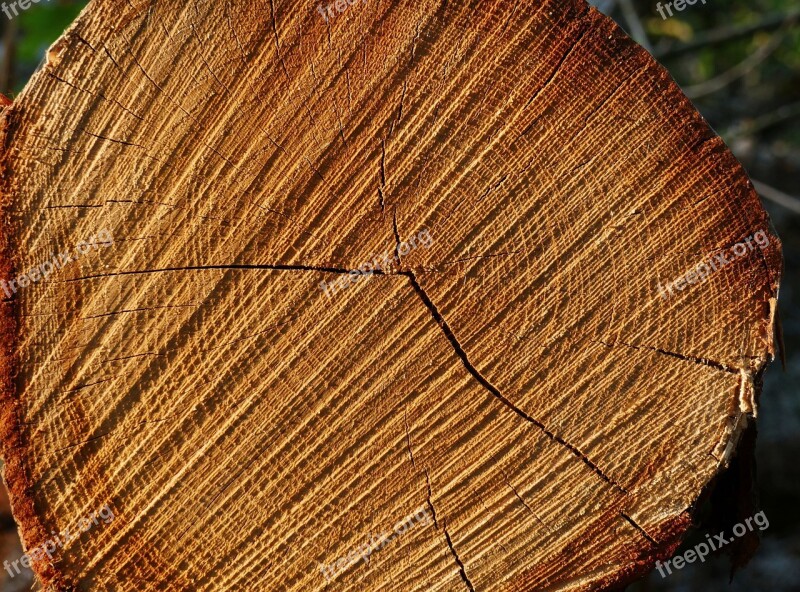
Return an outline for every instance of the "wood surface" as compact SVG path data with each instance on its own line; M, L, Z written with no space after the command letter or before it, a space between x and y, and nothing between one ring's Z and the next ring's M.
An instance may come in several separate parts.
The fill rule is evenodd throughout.
M779 242L742 168L662 68L608 19L581 1L360 1L324 7L296 0L95 0L48 53L47 62L2 116L2 278L18 281L2 302L2 443L14 514L29 551L108 504L115 518L95 524L32 566L49 590L510 591L611 589L641 576L677 547L691 523L696 504L735 452L739 436L756 414L760 376L774 353L773 330L781 259ZM667 294L662 288L725 252L730 263ZM63 253L80 254L37 280L19 278ZM749 253L731 259L735 244L748 244ZM395 533L385 544L369 546L384 532Z

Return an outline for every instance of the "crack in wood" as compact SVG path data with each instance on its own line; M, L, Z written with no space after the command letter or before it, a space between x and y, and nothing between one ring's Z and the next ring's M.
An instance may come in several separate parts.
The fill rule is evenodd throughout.
M644 528L639 525L629 516L623 512L620 512L620 516L628 522L632 526L644 536L652 545L657 546L659 545L658 541L647 533Z
M466 586L471 592L476 592L466 573L465 567L454 547L450 536L445 526L443 530L448 546L459 568L459 572L462 579Z
M427 492L427 496L426 501L429 508L431 512L433 519L435 528L438 530L439 526L435 508L432 502L432 491L430 481L429 473L427 468L424 468L425 477L426 477Z
M549 527L544 523L538 515L523 498L511 482L505 472L501 470L506 484L509 487L516 497L523 505L534 517L539 523L543 527L547 530L551 531Z
M667 356L686 361L692 362L696 364L711 367L724 372L736 374L740 374L740 369L731 367L719 362L705 358L687 355L674 352L650 346L638 346L620 341L616 341L612 343L608 343L601 340L590 340L590 341L612 348L617 345L636 350L649 350Z
M507 407L520 417L537 427L552 440L566 448L583 462L605 482L615 487L622 492L627 494L628 490L605 474L595 463L576 447L551 431L540 421L531 416L515 405L507 398L478 371L469 360L465 351L444 318L422 288L416 278L415 274L411 271L402 271L398 274L408 277L412 286L437 322L464 366L473 378Z

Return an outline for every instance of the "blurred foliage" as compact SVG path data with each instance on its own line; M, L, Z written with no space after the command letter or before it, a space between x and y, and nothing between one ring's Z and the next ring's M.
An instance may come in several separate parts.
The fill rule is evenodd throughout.
M0 92L11 97L15 96L23 87L32 74L43 61L47 49L75 19L88 2L84 0L42 0L37 4L33 4L26 10L17 9L20 15L10 20L0 12L0 64L4 71L0 77L3 84Z
M800 2L796 0L708 0L704 6L698 2L664 21L658 14L655 2L639 3L639 10L656 54L665 56L664 62L681 86L696 84L727 72L767 45L776 35L781 37L780 44L768 57L722 91L696 101L701 109L705 106L731 113L739 112L751 115L754 106L765 110L776 104L800 100L800 26L785 21L780 27L769 26L740 37L721 42L709 42L685 54L670 58L669 51L682 43L688 43L705 37L709 31L730 31L771 24L776 16L800 13Z
M53 43L77 16L87 2L83 1L64 1L58 2L40 3L21 13L19 17L19 24L20 32L17 48L17 58L21 64L31 68L36 66L41 61L48 46ZM19 77L15 90L20 91L26 80Z

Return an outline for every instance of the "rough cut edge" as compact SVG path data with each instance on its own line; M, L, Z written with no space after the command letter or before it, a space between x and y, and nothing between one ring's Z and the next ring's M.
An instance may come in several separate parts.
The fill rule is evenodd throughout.
M42 513L37 511L29 469L24 451L27 447L27 436L21 425L22 413L17 384L18 366L17 354L18 332L18 312L13 300L2 300L0 307L0 450L4 461L3 478L8 491L13 516L16 522L24 549L31 549L44 543L50 536L41 518ZM0 279L14 277L16 266L12 198L14 190L10 169L8 150L18 114L14 105L0 111L0 222ZM67 592L75 589L50 560L31 563L32 571L44 588Z
M761 327L766 349L764 357L752 361L750 371L742 370L742 386L736 402L739 414L731 429L723 436L725 451L714 476L698 494L694 503L680 514L664 522L652 532L660 543L646 552L647 556L620 566L615 574L603 576L576 589L588 591L621 589L640 579L653 570L657 561L669 559L680 546L693 523L693 513L735 454L749 419L755 417L761 390L761 375L775 356L776 313L782 262L780 240L772 231L769 238L776 245L769 260L763 257L771 285L763 293L767 314ZM12 510L25 550L45 543L49 534L36 508L29 468L23 451L27 448L27 439L21 425L20 402L17 383L18 363L16 355L18 334L18 317L14 301L0 300L0 453L5 463L3 477L8 490ZM0 279L14 276L16 258L13 238L15 234L12 219L12 197L15 193L11 176L8 150L20 115L17 103L0 111ZM72 592L78 589L52 562L41 561L30 564L35 576L45 590L56 592ZM669 92L691 103L667 70L644 49L636 43L636 51L644 54L646 67L662 75L669 83ZM579 18L593 21L598 31L606 27L615 35L628 36L612 19L590 6ZM56 61L66 40L87 16L93 4L89 4L69 28L48 50L46 68ZM696 121L695 134L718 139L730 151L701 115L692 107ZM740 163L734 159L737 173L747 181L748 193L758 201L758 195ZM586 0L570 0L574 3L587 7ZM31 79L30 84L38 79L39 71ZM763 211L765 221L769 222L769 216Z
M25 450L28 442L26 433L21 424L23 414L19 397L17 348L19 333L18 312L13 299L0 301L0 452L4 461L3 478L8 491L13 516L18 526L19 535L25 550L37 547L49 539L50 535L42 520L42 512L37 511ZM15 194L9 159L9 148L19 113L17 107L13 105L0 111L0 279L14 277L16 268L15 235L12 198ZM45 590L68 592L75 590L75 586L68 582L61 571L56 568L52 560L31 563L31 568L36 578Z
M581 592L587 592L601 590L623 590L627 586L637 581L654 569L657 560L665 560L671 557L678 549L683 541L684 535L694 523L691 514L687 511L664 523L652 533L655 540L660 541L657 547L648 551L650 557L641 557L632 562L620 567L617 573L600 578L577 589Z
M18 311L13 298L11 301L0 300L0 455L4 464L2 477L8 492L12 512L24 550L33 549L50 539L50 534L42 519L43 513L37 510L27 458L23 451L27 449L28 439L22 427L22 416L19 386L17 382L18 370L17 346L19 335ZM16 230L13 219L13 197L16 193L12 178L13 170L9 151L14 135L18 130L21 113L20 102L16 100L8 106L0 109L0 279L14 277L17 266L15 243ZM45 592L74 592L78 589L76 583L69 580L56 565L61 550L55 550L54 559L30 563L36 581ZM34 73L17 99L25 96L25 90L41 76L56 61L67 40L79 26L80 22L89 14L94 4L90 2L61 36L48 48L44 67Z

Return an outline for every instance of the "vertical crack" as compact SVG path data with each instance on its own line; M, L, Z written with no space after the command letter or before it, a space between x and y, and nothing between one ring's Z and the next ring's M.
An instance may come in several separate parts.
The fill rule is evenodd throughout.
M403 113L404 102L407 88L407 81L404 80L403 84L403 88L400 101L400 104L396 121L398 122L402 119ZM417 25L417 37L414 41L414 45L416 46L416 42L419 35L419 25ZM413 56L413 49L412 51L412 58Z
M404 407L404 420L406 436L406 441L407 447L412 465L413 468L416 468L411 441L408 423L407 418L407 413Z
M516 406L508 399L477 370L469 360L467 354L458 341L452 330L435 305L430 299L420 285L413 271L400 271L399 275L407 276L412 286L439 325L466 369L473 377L479 383L507 407L520 417L539 428L548 437L568 450L585 464L604 481L624 493L629 493L626 489L606 475L600 468L576 447L551 431L541 422Z
M288 72L286 65L282 56L281 51L278 31L277 27L275 5L274 0L270 0L272 29L273 31L277 57L281 63L283 71L287 79L291 82L292 80Z
M387 139L383 138L381 144L382 153L381 151L380 172L381 186L384 187L386 186L386 140Z
M396 258L399 266L402 268L402 262L400 254L400 246L401 242L400 235L398 230L397 221L397 206L394 206L393 211L393 232L395 239L396 243L395 248Z
M386 139L381 139L381 156L379 166L379 188L378 186L379 201L381 212L384 213L385 209L385 195L384 190L386 186L386 174L385 170L386 152Z
M426 467L424 470L426 479L427 489L427 497L426 501L429 509L430 509L433 519L435 527L438 531L439 527L436 512L434 507L432 503L432 493L429 475L428 469Z
M455 560L459 568L459 573L463 582L464 582L470 592L475 592L474 588L466 573L465 567L463 563L455 550L450 536L444 524L442 529L449 549ZM428 468L424 468L427 488L427 497L426 501L433 518L435 528L439 531L439 525L436 512L432 502L432 492Z
M459 568L459 572L462 579L466 586L471 592L476 592L466 573L466 571L463 563L459 557L454 547L450 536L445 527L443 530L449 548Z

